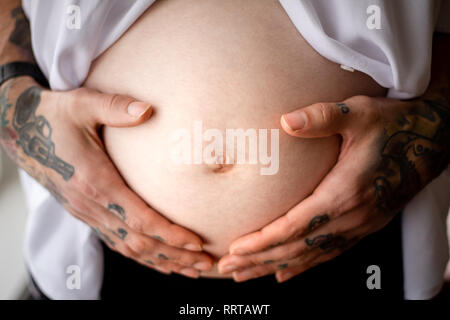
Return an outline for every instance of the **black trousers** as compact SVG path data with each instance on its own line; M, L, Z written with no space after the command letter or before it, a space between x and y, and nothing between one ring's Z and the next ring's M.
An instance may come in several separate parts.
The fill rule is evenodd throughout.
M104 276L101 292L101 300L142 300L151 307L175 307L190 304L212 304L216 305L231 304L267 304L291 307L309 300L316 301L358 299L392 299L399 300L403 299L403 274L401 228L401 212L383 229L363 239L353 247L332 260L317 266L281 284L277 283L273 275L238 283L230 279L192 279L175 274L169 275L161 274L122 256L103 245L104 253ZM368 289L366 282L369 275L366 268L371 265L377 265L381 272L381 289ZM43 300L48 299L31 279L30 286L33 298Z
M101 292L101 299L138 299L157 304L159 303L175 305L207 303L217 304L274 303L286 303L312 299L380 299L403 299L403 275L401 229L401 212L383 229L363 239L353 247L336 258L330 261L317 266L279 285L273 275L241 283L237 283L230 279L211 279L205 278L193 279L174 274L169 275L161 274L124 257L104 245L105 265L103 286ZM366 268L371 265L379 266L381 273L381 289L375 289L369 290L366 283L369 276Z

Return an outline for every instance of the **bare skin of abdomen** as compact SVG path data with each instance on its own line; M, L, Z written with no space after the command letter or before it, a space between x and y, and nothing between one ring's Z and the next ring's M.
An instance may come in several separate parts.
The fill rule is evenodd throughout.
M384 95L385 91L366 75L341 69L339 65L323 58L306 43L277 0L167 0L153 4L126 33L94 62L85 85L109 93L127 94L153 105L155 115L147 122L135 128L104 128L104 139L107 151L129 186L153 208L172 221L193 231L204 239L206 251L218 258L227 253L231 242L241 236L259 229L283 214L310 194L335 163L339 152L340 140L338 136L314 139L300 139L289 136L281 129L280 118L282 114L319 101L340 101L355 95ZM201 122L203 130L218 129L225 139L226 129L268 129L268 141L272 129L279 129L279 155L277 172L273 174L262 174L261 169L269 164L244 162L226 166L204 163L177 163L174 158L175 141L172 136L177 129L186 128L194 136L194 125ZM225 143L223 157L232 152Z

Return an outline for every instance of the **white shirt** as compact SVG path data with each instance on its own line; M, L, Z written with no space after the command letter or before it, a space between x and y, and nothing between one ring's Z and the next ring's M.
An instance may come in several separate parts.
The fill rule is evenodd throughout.
M394 98L409 98L421 95L426 89L430 79L431 42L439 12L440 0L369 0L279 0L291 20L301 34L316 51L328 59L344 66L366 73L382 86L389 88L388 96ZM43 0L23 0L23 8L30 21L33 49L37 62L49 80L51 88L57 90L68 90L80 86L86 77L92 61L114 43L155 0L67 0L63 1ZM52 299L98 299L103 275L103 255L97 238L88 227L65 211L47 191L22 171L21 176L29 206L29 215L25 245L25 256L31 273L44 293ZM412 199L404 211L402 225L405 299L426 299L432 297L440 290L449 253L445 220L450 204L450 169L449 168ZM81 289L73 290L67 288L67 268L72 265L80 266L81 273ZM66 24L76 13L73 4L79 7L81 29L68 28ZM450 31L445 19L440 18L439 26ZM450 15L448 7L440 13Z

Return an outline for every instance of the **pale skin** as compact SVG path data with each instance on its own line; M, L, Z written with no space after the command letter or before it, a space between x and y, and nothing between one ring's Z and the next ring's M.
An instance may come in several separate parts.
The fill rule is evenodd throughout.
M174 272L196 278L201 270L209 270L213 265L213 259L202 251L202 239L190 231L172 223L151 208L128 187L105 152L99 129L104 125L117 127L136 126L148 120L152 114L152 108L148 102L137 101L129 96L105 94L84 88L58 93L42 87L30 76L22 76L5 81L0 88L0 145L15 163L48 189L67 211L90 226L109 247L134 260L153 269L166 273ZM0 14L0 65L15 61L34 62L30 44L29 27L18 0L9 0L3 2ZM34 141L44 141L37 149ZM30 140L30 136L37 136L38 140ZM45 137L39 135L40 130Z
M303 138L336 134L342 135L343 141L340 161L312 195L275 222L259 232L236 240L229 250L234 254L223 258L218 266L223 271L225 265L233 265L240 271L234 272L234 280L241 281L260 276L276 273L278 281L284 281L316 264L330 259L362 237L383 227L390 219L389 215L375 214L374 207L382 207L384 212L398 209L406 202L404 198L386 211L388 201L383 205L375 198L374 181L382 175L380 148L383 139L380 134L386 128L396 131L393 120L409 111L414 104L392 100L355 97L345 101L340 105L333 103L318 104L302 110L309 115L306 129L298 131L286 116L281 125L289 135ZM129 97L106 95L87 89L56 93L51 91L34 89L31 96L41 99L35 114L44 116L52 127L52 139L55 145L56 156L74 168L72 176L66 181L62 175L25 154L24 149L16 146L17 136L8 134L19 131L13 128L0 139L2 144L16 162L48 188L69 212L93 227L106 244L124 255L150 267L166 273L173 271L192 277L198 277L198 270L208 270L212 265L212 260L205 254L193 251L201 249L201 239L187 230L172 224L150 208L127 187L106 155L97 129L102 125L117 126L131 126L140 124L151 116L151 109L146 110L141 116L130 118L126 110L133 100ZM30 78L24 77L7 82L1 88L7 102L2 105L6 121L11 122L14 117L17 99L29 88L38 85ZM421 174L424 178L420 184L411 186L411 195L416 193L438 172L428 172L428 168L435 168L435 162L427 161ZM2 52L14 58L3 62L22 60L19 56L10 53L18 50L15 46L8 44ZM239 250L252 254L238 257ZM438 158L448 161L448 152ZM90 157L80 159L79 154L86 154ZM2 21L10 21L9 12ZM79 113L80 107L84 107L85 112ZM344 187L342 181L349 182ZM275 248L262 250L270 246Z
M284 130L293 137L310 138L339 134L342 138L341 150L337 163L316 188L312 194L284 215L262 229L235 240L230 247L230 254L220 259L218 268L221 273L232 273L234 279L239 282L275 273L277 281L283 282L319 264L334 258L366 236L381 229L421 190L444 170L450 162L450 64L447 58L450 54L450 36L437 34L434 39L433 52L432 80L428 89L420 98L406 101L358 96L339 102L318 103L282 116L281 123Z

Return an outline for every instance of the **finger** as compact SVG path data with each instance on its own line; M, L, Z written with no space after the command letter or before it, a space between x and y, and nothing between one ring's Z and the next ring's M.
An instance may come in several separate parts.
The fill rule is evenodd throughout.
M289 134L293 136L307 138L324 137L333 135L338 133L343 134L355 125L359 123L357 117L361 119L361 108L357 108L358 104L365 102L364 98L357 97L344 102L332 103L327 103L323 102L314 104L283 115L281 118L281 124L284 130Z
M264 250L269 247L277 246L285 242L290 239L303 236L318 228L318 227L331 221L362 206L371 206L374 202L374 189L360 182L365 177L355 176L354 170L350 167L342 168L349 165L345 163L342 165L336 165L315 190L313 194L303 200L284 215L262 229L258 231L244 236L234 241L230 246L230 254L249 254ZM352 174L349 174L350 170L353 170ZM346 181L345 185L341 181Z
M128 244L123 241L123 234L118 234L114 232L114 230L98 221L88 215L87 215L74 209L70 211L76 218L88 224L101 240L112 250L121 254L127 258L132 259L141 264L163 273L168 274L175 272L188 277L194 278L198 278L200 274L199 270L174 262L162 257L161 255L156 259L143 256L135 251Z
M300 274L320 264L331 260L341 254L342 252L338 251L334 251L327 253L317 251L310 257L292 266L290 266L282 270L278 270L275 274L276 279L278 283L284 282L290 279L295 276Z
M106 243L107 246L123 255L128 258L136 261L146 266L154 269L160 272L167 274L174 272L193 278L198 278L199 274L199 271L189 267L184 266L174 262L163 260L165 259L150 259L147 257L143 257L138 253L133 250L134 249L129 247L122 241L112 240L111 230L103 226L97 226L94 230L102 241Z
M115 94L105 94L91 89L82 88L72 91L73 99L69 99L73 112L77 112L77 118L82 119L83 124L94 125L104 125L116 127L126 127L138 125L149 119L152 114L152 108L149 103L140 101L128 96Z
M327 257L326 261L327 261L337 256L343 252L346 248L339 248L334 245L329 245L334 247L333 248L329 247L326 249L315 247L303 255L303 256L288 260L275 262L263 265L257 265L244 269L233 272L233 277L237 282L241 282L275 273L280 273L282 281L286 281L283 277L292 277L296 274L298 274L320 263L320 257ZM333 236L334 239L344 239L344 237L340 235L336 236ZM283 270L294 270L298 273L293 274ZM278 276L276 281L279 281Z
M170 261L165 255L159 254L157 259L150 258L139 253L134 250L135 248L129 246L129 243L124 242L121 235L116 234L112 229L101 224L97 224L95 220L83 214L78 213L78 216L83 217L83 219L91 225L98 236L109 248L127 257L156 270L168 274L174 272L193 278L198 278L200 273L194 268Z
M168 261L161 261L155 262L155 259L147 258L141 261L139 260L136 261L148 267L156 269L156 270L164 273L169 274L173 272L192 278L196 279L200 276L200 272L198 270L175 263Z
M297 240L258 253L247 255L228 255L220 259L218 266L218 271L223 274L231 273L239 269L247 268L256 265L272 265L280 262L281 261L289 260L300 256L311 248L307 247L303 240Z
M131 249L144 259L150 260L157 264L165 262L172 262L182 266L189 267L201 271L206 271L211 269L214 263L213 259L205 253L195 252L184 250L169 246L161 242L136 233L131 233L126 237L125 242L129 245Z
M234 241L230 246L230 253L239 255L255 253L264 249L282 244L294 235L304 233L311 225L328 222L332 217L332 213L325 213L329 208L325 205L326 199L321 200L319 196L312 194L284 215L260 230L242 237ZM315 222L311 222L312 215L317 216Z
M79 168L71 180L72 188L82 194L82 199L90 199L108 211L104 211L105 219L109 216L115 216L122 220L125 224L128 230L147 235L168 245L193 251L202 251L202 240L195 234L177 225L172 223L151 208L137 195L127 187L115 168L106 156L99 156L99 153L92 152L87 154L85 163L89 163L91 165ZM78 205L83 207L83 200Z
M90 216L95 216L100 225L108 231L107 236L103 236L107 242L124 242L138 257L146 257L155 261L170 261L182 266L192 267L198 270L205 271L209 270L213 267L214 261L210 256L202 252L197 252L176 248L163 243L160 239L151 238L143 234L137 233L129 229L123 221L116 215L112 215L102 207L95 203L89 203ZM99 214L95 212L103 212Z
M301 259L311 251L316 248L326 251L337 248L342 250L347 244L347 240L349 237L353 238L367 232L367 228L366 224L368 214L364 212L369 208L362 208L346 214L336 219L331 223L322 225L312 232L307 234L306 237L301 237L289 242L274 248L248 255L229 255L224 257L219 261L218 266L219 272L224 273L232 272L238 269L248 268L254 265L264 265L273 264L294 259ZM378 222L375 218L371 223L371 227L375 229L378 228Z
M386 223L378 221L372 226L363 225L359 228L349 231L345 234L327 235L327 239L322 238L322 241L315 243L314 248L316 249L311 250L296 261L296 263L290 263L288 268L276 272L276 278L278 282L283 282L311 268L336 257L352 247L362 239L368 235L381 229ZM319 239L317 236L315 239Z
M303 263L304 258L297 257L291 260L279 261L275 262L275 261L261 265L255 265L244 269L238 270L233 272L233 277L236 282L241 282L256 278L262 277L271 274L278 272L278 271L293 267ZM308 252L306 256L317 255L317 249L311 252Z

